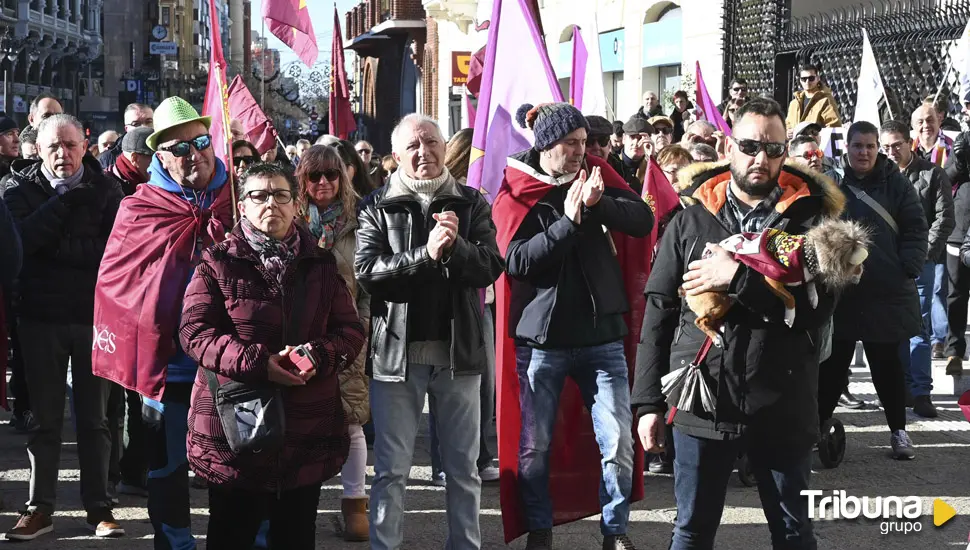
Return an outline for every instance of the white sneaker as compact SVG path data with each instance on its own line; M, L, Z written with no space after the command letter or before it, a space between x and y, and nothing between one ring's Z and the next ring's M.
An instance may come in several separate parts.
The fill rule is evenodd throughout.
M480 477L483 482L490 482L499 480L500 476L500 471L497 467L491 466L487 466L479 471Z

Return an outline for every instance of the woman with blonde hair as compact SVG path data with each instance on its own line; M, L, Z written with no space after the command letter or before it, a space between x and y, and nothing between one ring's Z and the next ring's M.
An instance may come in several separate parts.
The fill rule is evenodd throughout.
M370 297L357 284L353 269L356 240L357 221L356 206L358 199L346 166L338 151L333 146L315 145L306 150L301 158L296 174L300 190L300 214L319 247L330 251L336 259L338 273L343 277L356 303L365 334L369 333L370 315ZM365 476L367 457L367 448L362 426L369 420L369 385L365 370L366 344L351 367L339 374L341 396L351 441L349 456L341 472L343 487L342 505L343 535L346 541L360 542L369 540L368 499L365 490Z
M465 128L455 133L448 142L444 162L449 171L456 180L462 184L466 183L471 153L472 145L473 129L469 128Z

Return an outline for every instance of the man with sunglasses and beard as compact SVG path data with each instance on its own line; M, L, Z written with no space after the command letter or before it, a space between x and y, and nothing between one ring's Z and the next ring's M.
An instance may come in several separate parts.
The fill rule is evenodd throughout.
M587 136L586 153L597 157L605 161L619 174L623 174L622 162L618 154L613 152L611 142L614 129L612 124L602 116L591 115L586 117L590 130Z
M811 63L802 66L799 72L799 81L802 89L794 93L794 97L789 106L786 120L787 134L789 140L793 135L794 128L801 122L814 122L823 127L841 127L842 123L834 97L830 89L822 85L819 68Z
M210 117L201 117L185 100L172 96L161 103L154 114L154 131L146 140L147 147L156 153L151 158L150 179L124 201L106 247L96 288L94 321L96 338L93 354L94 374L111 380L142 395L142 411L148 454L148 511L155 532L154 549L195 549L190 524L188 465L186 449L190 392L199 367L179 346L177 334L186 287L203 250L224 239L231 226L233 197L225 164L215 156L209 131Z
M666 229L646 290L646 308L638 350L632 402L639 416L638 433L646 453L662 453L670 444L665 441L665 422L673 423L675 491L677 514L671 546L673 550L713 548L725 501L728 481L740 450L746 449L755 475L774 548L808 549L816 547L807 501L799 492L809 488L813 446L818 438L815 390L817 385L820 330L832 314L835 297L819 286L816 306L812 305L805 285L791 288L799 312L792 327L785 324L783 303L770 291L763 275L735 260L733 255L715 244L734 234L779 229L802 235L824 216L838 216L845 199L830 179L786 163L786 132L782 108L772 99L756 98L742 106L726 149L727 164L698 164L681 171L682 198L691 205L677 215ZM708 412L697 399L694 407L670 410L661 389L664 374L691 364L699 365L703 378L716 396L715 412ZM723 344L716 348L694 324L695 315L680 297L681 291L693 295L709 292L726 292L736 301L724 321Z

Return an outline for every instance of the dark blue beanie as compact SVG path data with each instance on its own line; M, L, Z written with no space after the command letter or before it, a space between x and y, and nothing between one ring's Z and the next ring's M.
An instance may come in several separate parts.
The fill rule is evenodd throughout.
M569 103L559 102L561 103L548 103L537 106L525 104L519 107L516 113L516 120L522 128L532 128L535 138L534 149L541 151L549 149L553 144L579 128L590 129L588 122L583 114L579 110Z

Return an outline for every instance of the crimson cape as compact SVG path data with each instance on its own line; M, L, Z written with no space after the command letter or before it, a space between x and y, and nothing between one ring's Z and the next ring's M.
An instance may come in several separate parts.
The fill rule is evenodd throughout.
M601 513L599 490L601 475L601 457L592 426L592 419L574 382L568 378L560 399L550 458L550 495L552 500L554 525L559 525ZM506 544L525 533L526 529L518 485L518 461L521 420L514 340L509 337L508 320L510 292L507 276L503 274L496 283L497 431L501 479L500 483L502 515ZM630 312L624 315L629 331L624 343L631 387L635 368L636 351L645 308L644 291L648 276L649 239L632 237L612 230L612 237L623 276ZM493 205L493 218L497 227L497 239L500 252L504 256L517 229L534 204L554 188L513 167L506 167L504 181ZM587 155L587 168L600 166L605 186L633 191L605 161ZM636 435L632 502L644 497L643 475L644 456Z
M168 360L175 354L177 333L185 288L193 268L193 259L205 248L224 239L232 220L231 182L222 186L210 208L203 209L174 194L149 184L139 185L134 195L123 199L101 263L95 293L94 326L95 338L92 355L92 373L155 400L160 400L164 391Z

